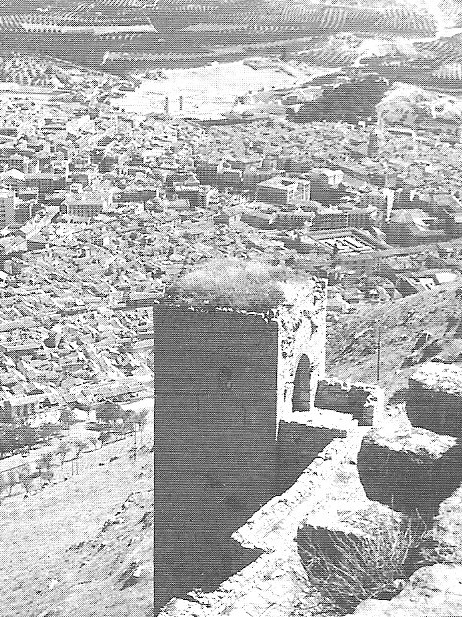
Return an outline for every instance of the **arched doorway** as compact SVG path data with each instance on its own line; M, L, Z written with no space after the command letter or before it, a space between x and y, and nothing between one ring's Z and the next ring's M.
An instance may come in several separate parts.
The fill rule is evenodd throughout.
M294 387L292 401L292 407L293 411L310 411L310 390L311 368L311 364L307 356L305 354L300 357L294 380Z

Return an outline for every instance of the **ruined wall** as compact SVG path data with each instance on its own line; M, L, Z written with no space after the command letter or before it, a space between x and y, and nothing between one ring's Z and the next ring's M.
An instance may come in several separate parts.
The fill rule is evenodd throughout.
M413 426L422 427L440 434L451 435L457 437L462 437L462 367L435 362L429 362L422 365L412 376L409 380L409 387L406 404L406 411Z
M407 503L413 498L413 504L424 515L432 501L431 515L437 511L436 517L428 522L426 550L430 550L430 562L413 573L401 592L389 601L373 599L362 602L351 615L356 617L386 617L402 615L409 617L424 617L432 615L453 616L462 615L462 486L462 460L461 447L455 437L438 435L419 428L411 428L407 435L395 434L394 440L391 432L379 440L377 435L374 441L383 448L388 448L388 452L381 456L383 462L387 461L388 481L394 474L396 484L401 485L401 493L408 491ZM361 475L367 492L374 478L379 488L387 482L382 482L384 469L379 466L372 477L366 479ZM378 454L377 449L369 452L369 460L374 460ZM382 494L377 496L384 500ZM441 562L430 565L434 561Z
M432 535L446 552L439 557L446 562L418 569L398 595L390 600L365 600L351 614L359 617L403 615L419 617L462 614L460 585L461 577L462 534L461 511L462 451L457 439L413 427L399 415L387 413L370 431L351 421L344 439L335 439L311 463L288 490L270 500L232 535L244 547L263 550L263 554L211 593L192 593L193 600L174 600L162 615L173 617L278 617L302 614L311 617L319 615L320 601L319 587L311 586L302 565L303 545L329 546L330 532L343 533L355 518L360 527L353 533L354 538L377 532L378 510L400 519L401 513L415 514L416 508L431 530L434 515L438 512ZM282 421L279 426L278 447L280 466L302 466L322 443L329 440L337 429L310 425L314 418L302 423ZM337 389L331 380L324 380L328 388L319 391L320 401L324 400L326 409L344 410L349 407L344 388ZM456 395L454 381L447 379L447 366L442 365L442 373L437 374L438 391ZM426 389L422 388L419 409L429 406ZM418 565L410 555L409 572ZM369 499L386 504L385 509Z
M277 493L282 492L294 483L300 475L313 461L334 439L345 438L347 434L345 430L320 426L311 426L298 423L281 421L279 427L277 449Z
M454 437L438 435L423 429L411 427L407 430L384 427L378 430L372 430L364 436L357 463L360 478L367 495L371 500L375 500L392 507L396 510L411 514L418 511L421 516L429 520L435 515L440 503L450 495L460 484L462 477L462 448Z
M342 500L367 500L358 481L351 472L355 467L351 463L360 445L362 429L356 429L344 439L334 439L312 462L288 490L272 499L250 518L233 536L243 546L262 549L264 553L252 563L233 576L211 593L192 593L193 600L175 600L161 613L162 617L287 617L300 614L308 617L318 615L319 594L309 586L298 552L297 539L297 530L307 515L314 511L323 512L330 502L337 503Z
M326 409L348 414L354 419L358 421L359 426L371 426L383 417L384 409L384 393L382 389L376 386L367 384L346 382L336 378L324 378L318 382L314 403L315 407L321 409Z
M288 305L279 308L277 316L279 331L278 366L278 419L290 419L290 415L293 409L294 391L297 369L301 360L304 356L309 361L309 384L305 383L299 384L307 393L307 403L301 410L309 411L313 406L318 379L324 377L325 367L326 311L326 281L308 281L302 292L299 287L294 289L292 299ZM306 382L307 375L303 374L302 381Z

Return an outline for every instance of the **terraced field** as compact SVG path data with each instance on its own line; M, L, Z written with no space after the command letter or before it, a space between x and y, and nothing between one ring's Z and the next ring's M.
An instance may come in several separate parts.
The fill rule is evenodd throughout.
M101 65L106 58L106 71L112 63L107 54L123 54L123 63L118 56L111 66L117 70L128 70L137 63L140 53L151 53L150 64L162 64L162 58L169 52L187 59L199 54L211 60L217 48L290 41L306 37L330 35L341 32L359 32L373 36L387 32L398 36L429 37L436 32L437 25L433 16L420 8L408 7L398 1L377 4L371 8L343 3L341 7L334 4L291 2L279 0L106 0L84 0L55 1L45 6L25 0L17 4L6 4L0 11L0 34L2 49L11 50L26 49L32 52L45 52L81 64ZM348 61L347 57L336 62Z

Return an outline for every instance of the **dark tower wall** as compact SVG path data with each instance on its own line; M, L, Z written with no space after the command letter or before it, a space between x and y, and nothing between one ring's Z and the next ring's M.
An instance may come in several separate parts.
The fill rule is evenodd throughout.
M173 596L180 596L196 586L204 586L215 578L225 578L242 565L233 563L233 556L227 544L232 533L275 494L277 412L278 322L258 315L228 311L204 311L160 305L154 308L154 355L156 400L155 415L155 502L156 602L159 607Z

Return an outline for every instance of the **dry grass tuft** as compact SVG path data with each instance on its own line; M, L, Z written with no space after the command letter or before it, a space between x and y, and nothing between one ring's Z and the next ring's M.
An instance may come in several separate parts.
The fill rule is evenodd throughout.
M318 544L305 540L299 541L299 553L310 583L320 591L329 606L341 613L351 612L362 600L372 598L389 599L398 593L412 570L412 563L417 557L425 531L425 527L421 520L408 520L379 521L372 534L360 537L354 534L342 533L332 530L325 530L323 541Z
M243 262L236 259L214 259L184 275L173 285L167 291L167 295L174 300L192 305L206 305L212 307L221 306L247 310L268 310L277 306L284 302L285 298L281 283L288 278L288 271L284 268L271 266L260 262Z

